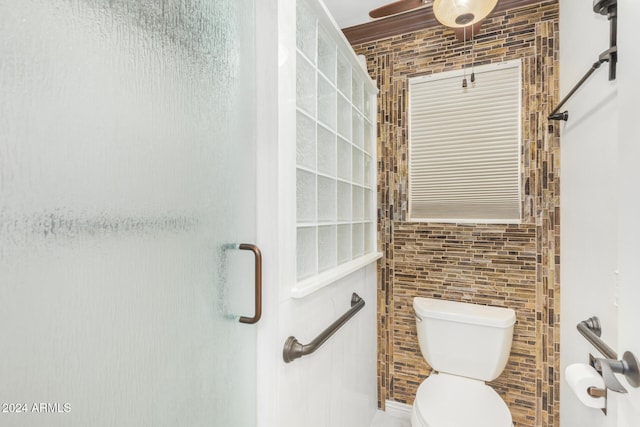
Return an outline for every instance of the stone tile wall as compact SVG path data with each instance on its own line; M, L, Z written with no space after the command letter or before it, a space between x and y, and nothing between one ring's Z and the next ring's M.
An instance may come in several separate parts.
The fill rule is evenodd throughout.
M522 156L523 223L518 225L407 223L407 78L471 66L470 43L465 46L456 39L452 30L438 27L354 46L357 53L365 55L370 73L379 87L378 105L379 239L384 256L380 264L378 297L379 323L379 403L382 408L386 399L412 404L417 387L430 372L419 351L411 305L413 296L425 296L510 307L516 310L517 319L511 356L503 375L492 384L509 405L516 427L558 426L559 422L559 209L559 141L557 129L549 130L547 116L558 98L558 1L547 1L494 14L484 24L475 38L475 65L521 59L523 67Z

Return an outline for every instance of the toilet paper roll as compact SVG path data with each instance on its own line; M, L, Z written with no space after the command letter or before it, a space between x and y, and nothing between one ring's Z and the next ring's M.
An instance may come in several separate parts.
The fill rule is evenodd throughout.
M589 395L587 391L589 387L594 387L602 389L605 387L603 379L599 374L592 366L582 363L568 365L565 371L565 378L571 389L581 402L586 406L592 408L604 408L606 402L604 397L593 397Z

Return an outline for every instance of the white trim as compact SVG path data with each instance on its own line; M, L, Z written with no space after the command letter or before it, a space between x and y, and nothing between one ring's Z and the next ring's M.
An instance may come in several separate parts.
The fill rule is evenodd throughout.
M363 256L319 274L299 282L291 289L291 298L302 298L362 268L376 261L384 255L380 252L375 252Z
M256 243L270 260L263 265L263 282L269 291L263 293L263 311L270 314L263 316L256 326L256 344L259 357L255 357L256 385L252 393L257 393L256 401L257 427L267 427L278 425L278 367L282 359L273 349L274 343L278 339L278 316L279 288L270 285L281 281L281 267L278 261L282 247L280 236L282 229L279 223L280 204L277 197L280 171L278 163L280 145L279 134L280 123L279 112L279 101L283 87L273 83L281 79L281 70L278 66L279 50L283 48L278 42L278 13L283 13L277 6L277 0L255 1L256 45L256 106L257 110L256 161ZM260 212L276 212L276 215L259 215Z
M427 81L434 81L462 76L465 74L470 75L472 71L469 69L458 69L437 73L407 78L409 85L415 84ZM497 63L487 64L474 67L474 72L480 73L512 68L520 68L521 64L521 60L519 59Z
M407 404L394 401L386 400L385 403L385 412L389 415L397 418L401 418L410 419L413 408L412 405Z
M515 219L468 219L446 218L447 219L439 218L408 218L406 222L421 223L444 223L467 224L522 224L522 219L517 220Z

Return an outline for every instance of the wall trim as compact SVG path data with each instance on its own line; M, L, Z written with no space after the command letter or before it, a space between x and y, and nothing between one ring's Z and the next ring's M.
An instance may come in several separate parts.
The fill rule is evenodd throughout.
M385 413L390 416L398 418L402 418L411 419L412 407L413 406L403 403L389 400L385 400Z

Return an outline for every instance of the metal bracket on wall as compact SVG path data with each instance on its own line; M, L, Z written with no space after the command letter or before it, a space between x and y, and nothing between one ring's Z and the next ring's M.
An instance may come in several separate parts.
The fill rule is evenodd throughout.
M604 388L590 387L587 389L587 393L592 397L596 398L599 397L603 397L605 400L604 406L601 410L605 416L607 415L608 405L608 395L606 385ZM591 354L589 354L589 365L595 369L595 363L596 357Z
M562 107L594 72L599 68L602 63L609 62L609 81L616 80L617 50L617 0L594 0L593 8L594 12L603 15L607 15L610 23L610 47L599 55L598 61L594 62L592 66L549 115L547 120L567 121L569 116L568 111L558 112ZM549 124L549 131L553 132L553 127Z

